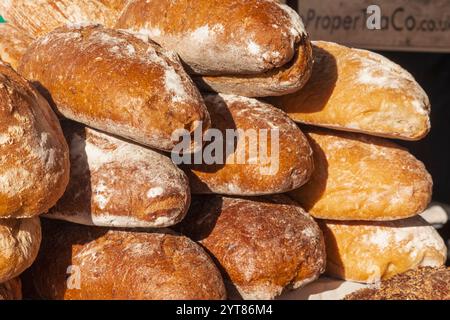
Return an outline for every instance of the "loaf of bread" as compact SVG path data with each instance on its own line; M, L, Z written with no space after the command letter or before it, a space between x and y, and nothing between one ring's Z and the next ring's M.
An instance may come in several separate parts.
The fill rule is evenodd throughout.
M130 139L145 145L164 150L171 150L177 142L172 140L172 133L178 129L185 129L191 132L209 128L209 116L200 94L192 81L184 71L179 59L172 53L164 50L152 42L148 42L122 31L106 29L98 25L62 27L39 39L32 44L23 58L19 70L25 77L37 84L42 91L46 92L59 112L67 118L86 124L92 127Z
M37 293L42 299L73 300L181 300L226 299L226 293L220 273L210 258L201 247L186 237L167 233L134 232L122 230L109 230L104 228L80 226L75 224L47 220L43 222L43 241L39 255L31 270L31 276Z
M205 101L212 120L212 126L220 131L224 141L223 155L213 164L209 164L203 159L202 163L183 166L190 180L192 193L197 194L204 194L213 193L231 195L243 195L247 196L278 193L286 192L301 186L308 180L313 170L312 152L305 136L292 120L284 113L278 109L254 99L222 94L205 95ZM241 133L236 140L230 138L229 130ZM232 147L227 149L227 144Z
M270 0L201 0L195 1L183 0L179 1L161 0L133 0L128 3L116 25L117 28L126 29L145 34L164 47L177 52L188 67L189 73L200 76L195 79L204 87L219 92L247 96L259 96L280 95L294 92L301 88L309 78L312 67L312 52L309 40L301 19L295 11L286 5Z
M285 111L297 122L333 128L342 130L359 132L386 137L409 140L418 140L424 137L430 130L430 102L425 92L408 72L389 60L377 54L368 51L349 48L333 43L320 41L313 43L314 66L311 78L305 87L297 92L286 96L273 98L269 101Z
M6 218L31 217L43 213L53 206L62 195L67 185L69 177L69 151L58 120L45 99L23 78L8 65L0 61L0 218Z
M34 218L20 219L0 219L0 284L14 278L21 274L24 270L31 266L37 255L41 241L41 225L38 217L32 217Z
M235 286L244 299L272 299L281 293L284 288L299 288L317 279L324 270L325 266L325 250L322 235L317 225L309 215L293 201L282 195L249 199L231 198L215 196L194 197L193 204L186 218L177 228L183 233L202 244L214 257L220 265L226 278Z
M114 25L118 17L120 8L113 9L113 1L117 4L125 1L103 0L9 0L0 2L0 11L10 24L26 32L33 37L39 37L61 26L68 24L73 24L95 22L110 27ZM111 4L106 6L107 1Z
M324 234L327 253L327 274L341 279L366 283L373 283L421 266L439 267L445 264L447 251L444 241L433 227L419 216L412 218L394 221L382 222L367 222L322 220L318 222Z
M52 218L88 225L115 227L164 227L176 224L185 216L190 202L190 194L188 180L182 171L175 166L168 157L157 152L68 121L63 123L63 129L70 147L71 175L69 185L64 195L45 217Z
M431 200L432 188L432 180L424 165L406 150L391 142L379 138L350 133L339 132L323 129L304 128L314 152L315 170L310 180L305 186L290 193L291 197L298 201L310 214L317 218L340 220L390 220L406 218L416 215L424 211Z
M345 297L345 300L450 300L450 269L444 267L438 268L424 267L408 271L380 283L378 287L362 289Z
M9 64L15 69L17 69L20 60L25 53L29 45L33 39L25 33L12 25L8 23L4 24L0 24L0 59Z
M15 278L3 283L0 284L0 301L3 300L22 300L22 295L21 282L19 278Z

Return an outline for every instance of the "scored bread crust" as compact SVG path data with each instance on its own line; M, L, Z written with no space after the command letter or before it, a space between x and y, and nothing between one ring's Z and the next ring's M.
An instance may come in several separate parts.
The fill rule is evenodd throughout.
M222 268L224 276L230 280L244 299L272 299L279 295L286 288L299 288L317 279L325 268L325 249L322 235L317 225L311 217L293 201L282 195L270 196L247 199L222 197L218 196L194 197L192 206L186 218L177 228L183 233L202 244L214 257Z
M10 280L18 276L29 267L34 261L38 253L41 241L41 227L39 217L32 217L34 218L20 219L0 219L0 283Z
M0 301L3 300L22 300L22 289L21 282L20 278L15 278L0 284Z
M315 62L310 80L302 89L295 93L281 97L275 97L268 100L272 103L287 112L291 118L297 122L348 131L359 132L385 137L408 140L418 140L426 136L430 130L430 102L428 96L416 81L412 75L398 65L378 54L364 50L350 48L330 42L316 41L313 45L313 57Z
M250 135L253 131L257 136L256 145L251 145L253 142L242 135L238 139L232 152L222 152L227 160L225 164L202 164L184 165L183 168L190 180L192 194L209 194L213 193L244 196L282 193L299 187L307 182L313 170L312 152L305 136L292 120L282 111L258 100L230 95L218 94L204 95L205 102L212 119L212 127L219 130L225 139L228 129L239 129L244 134ZM246 154L245 163L239 162L239 155ZM265 159L262 151L267 145L267 155L269 159ZM271 139L278 139L278 149L276 142ZM267 130L266 137L262 130ZM257 154L250 154L252 150ZM251 164L252 158L256 162ZM229 139L223 142L230 143Z
M406 218L422 213L430 202L432 193L432 179L425 166L405 149L392 142L380 138L351 133L333 131L324 129L302 127L308 138L314 154L314 164L315 170L310 179L304 186L291 192L290 196L301 204L315 218L342 220L392 220Z
M9 23L0 24L0 59L9 64L16 70L22 57L25 53L28 47L33 40L31 37L24 32L18 29Z
M64 121L63 128L65 135L70 147L71 167L71 178L65 194L45 217L64 220L81 224L114 227L166 227L178 223L186 214L190 201L189 183L184 173L173 164L170 158L160 153L72 122Z
M141 144L168 151L178 142L172 140L172 135L176 129L185 129L193 133L196 129L205 130L210 126L209 116L200 94L192 81L184 71L179 59L172 53L164 50L152 42L145 41L129 33L102 28L99 24L79 27L62 27L33 42L21 62L19 69L24 76L37 84L40 89L48 95L59 112L67 118L83 123L100 130L128 138Z
M36 292L40 298L62 300L203 300L226 299L226 294L222 277L211 259L201 247L186 237L168 233L141 232L81 226L68 223L47 220L43 222L43 241L39 255L31 270L31 276Z
M55 204L62 195L67 185L69 177L69 151L58 120L45 99L22 77L18 74L8 65L0 61L0 218L23 218L38 215L46 211Z
M395 275L414 268L427 266L436 267L444 265L446 260L447 250L443 240L434 228L419 216L403 220L380 222L333 221L329 220L318 221L324 235L327 254L327 274L331 276L346 280L367 283L373 283L384 279L388 279Z

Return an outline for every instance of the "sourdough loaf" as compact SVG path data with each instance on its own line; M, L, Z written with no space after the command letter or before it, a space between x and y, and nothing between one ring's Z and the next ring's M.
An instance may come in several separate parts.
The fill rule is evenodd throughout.
M199 194L214 193L232 195L242 195L246 196L279 193L285 192L297 188L305 183L309 178L313 170L312 151L303 133L288 116L278 109L254 99L246 98L230 95L218 94L220 95L205 95L205 101L212 120L212 126L219 131L226 141L224 142L223 155L221 163L208 164L204 159L201 164L196 164L183 166L190 180L192 193ZM240 130L241 134L236 140L227 138L228 130ZM226 143L231 143L231 148L227 151Z
M380 55L364 50L354 49L329 42L318 41L314 43L313 49L315 62L311 78L305 87L297 92L287 96L272 98L270 102L286 111L292 119L298 122L349 131L359 132L386 137L409 140L418 140L424 137L430 130L430 103L426 94L410 73Z
M325 250L322 235L317 225L309 215L293 201L282 195L249 199L231 198L216 196L207 196L195 198L186 219L177 228L182 232L203 245L214 257L220 265L226 278L230 280L244 299L272 299L281 293L285 287L298 288L315 280L324 271L325 263Z
M55 204L62 195L67 185L69 176L69 151L58 120L45 99L23 78L19 75L9 66L0 61L0 218L17 217L30 217L43 213Z
M435 229L419 216L398 221L378 222L333 221L329 220L319 221L319 225L323 231L327 253L327 274L341 279L366 283L373 283L393 276L415 268L424 266L437 267L444 265L446 260L447 250L444 242Z
M172 134L177 129L185 129L191 132L209 127L209 117L200 94L182 67L178 57L151 42L147 42L126 32L106 29L98 25L78 26L60 28L34 42L23 58L19 70L24 76L36 83L41 90L47 93L59 112L66 117L98 129L125 137L145 145L169 151L178 141L172 141Z
M173 300L224 299L226 295L223 282L220 273L210 258L201 247L185 237L167 233L134 232L123 230L109 230L104 228L83 226L47 220L43 222L43 241L39 255L31 270L31 276L37 293L42 299L87 300Z
M37 255L41 241L41 225L38 217L22 219L0 219L0 283L5 282L14 278L21 274L24 270L31 266Z
M394 220L414 216L424 211L431 200L432 188L432 180L423 163L419 161L406 150L391 142L379 138L350 133L338 132L322 129L304 128L314 152L315 170L310 180L305 186L290 193L291 197L298 201L313 217L338 220Z
M22 299L22 295L21 282L19 278L15 278L0 284L0 301L3 300L20 300Z
M25 53L29 45L33 39L24 32L18 29L12 25L8 23L4 24L0 24L0 59L9 64L15 69L17 69L20 60Z

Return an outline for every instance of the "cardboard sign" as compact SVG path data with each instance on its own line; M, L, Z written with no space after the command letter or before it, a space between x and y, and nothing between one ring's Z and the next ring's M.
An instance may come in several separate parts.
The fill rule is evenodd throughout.
M304 21L305 25L313 40L325 40L337 42L350 46L384 50L443 52L450 52L450 0L391 0L387 1L377 0L299 0L297 7Z

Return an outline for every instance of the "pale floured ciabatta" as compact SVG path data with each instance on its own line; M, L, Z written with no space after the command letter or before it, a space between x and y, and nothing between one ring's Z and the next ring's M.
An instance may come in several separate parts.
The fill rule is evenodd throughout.
M402 220L386 222L341 222L326 220L318 222L324 234L327 253L327 274L336 277L347 280L368 283L373 283L383 279L387 279L397 274L419 267L438 267L445 264L447 251L444 241L433 227L427 223L420 216Z
M295 91L302 87L309 77L312 64L311 49L309 40L301 19L295 11L287 6L271 0L202 0L196 1L180 0L176 1L164 0L133 0L128 3L115 27L126 29L145 34L164 47L177 52L188 67L190 73L208 77L196 79L205 86L219 92L248 96L263 96L284 94Z
M0 218L9 218L30 217L43 213L53 206L62 195L67 185L69 177L69 151L58 120L45 99L23 78L8 65L0 61Z
M291 118L298 122L343 130L359 132L386 137L408 140L418 140L424 137L430 131L430 102L425 92L415 80L412 75L398 65L380 55L364 50L353 49L330 42L317 41L313 43L314 58L315 62L311 78L305 87L296 93L282 97L276 97L270 100L276 106L280 107L289 114Z
M33 37L39 37L53 30L58 27L68 24L93 22L112 27L116 21L120 9L112 5L105 5L108 0L35 0L31 1L27 0L2 0L0 3L0 11L9 23L24 31Z
M113 227L166 227L178 223L184 216L189 206L190 196L188 180L182 171L175 166L168 157L157 152L74 123L68 122L63 122L63 129L70 148L71 168L71 177L68 188L63 196L45 217L64 220L82 224Z
M352 133L340 132L323 129L303 128L309 138L314 154L315 170L309 182L302 187L290 193L291 197L298 201L310 214L317 218L340 220L394 220L413 216L422 213L430 202L432 193L432 179L425 166L405 149L385 139Z
M32 217L34 218L22 219L0 219L0 283L10 280L19 275L33 263L38 253L41 241L41 227L39 217Z
M22 298L22 290L21 281L19 278L15 278L0 284L0 301L3 300L21 300Z
M62 27L34 42L23 57L19 70L26 77L37 84L39 88L49 96L58 111L67 118L86 124L92 127L130 139L145 145L164 150L171 150L177 142L172 140L172 133L178 129L185 129L191 132L208 128L210 123L209 116L201 96L194 84L185 72L177 56L163 49L154 43L143 40L125 32L106 29L98 25Z
M186 218L178 227L181 232L202 244L214 257L220 265L226 278L233 284L244 299L272 299L279 295L286 288L299 288L317 279L324 270L325 266L325 251L323 237L318 226L310 216L292 200L282 195L265 197L258 197L250 199L222 197L218 196L196 197Z
M312 151L305 136L292 120L282 111L270 105L259 101L255 99L223 94L204 95L206 104L212 120L212 127L218 130L223 138L223 148L219 147L219 151L223 151L221 157L213 158L213 163L206 162L209 155L208 149L214 147L214 144L206 144L200 163L182 166L190 180L191 187L194 194L209 194L213 193L231 195L251 196L286 192L298 188L307 182L313 170L313 162ZM235 140L231 134L236 134Z
M0 24L0 59L9 64L15 69L17 69L20 60L25 53L29 45L33 40L33 39L24 32L18 29L9 23Z

